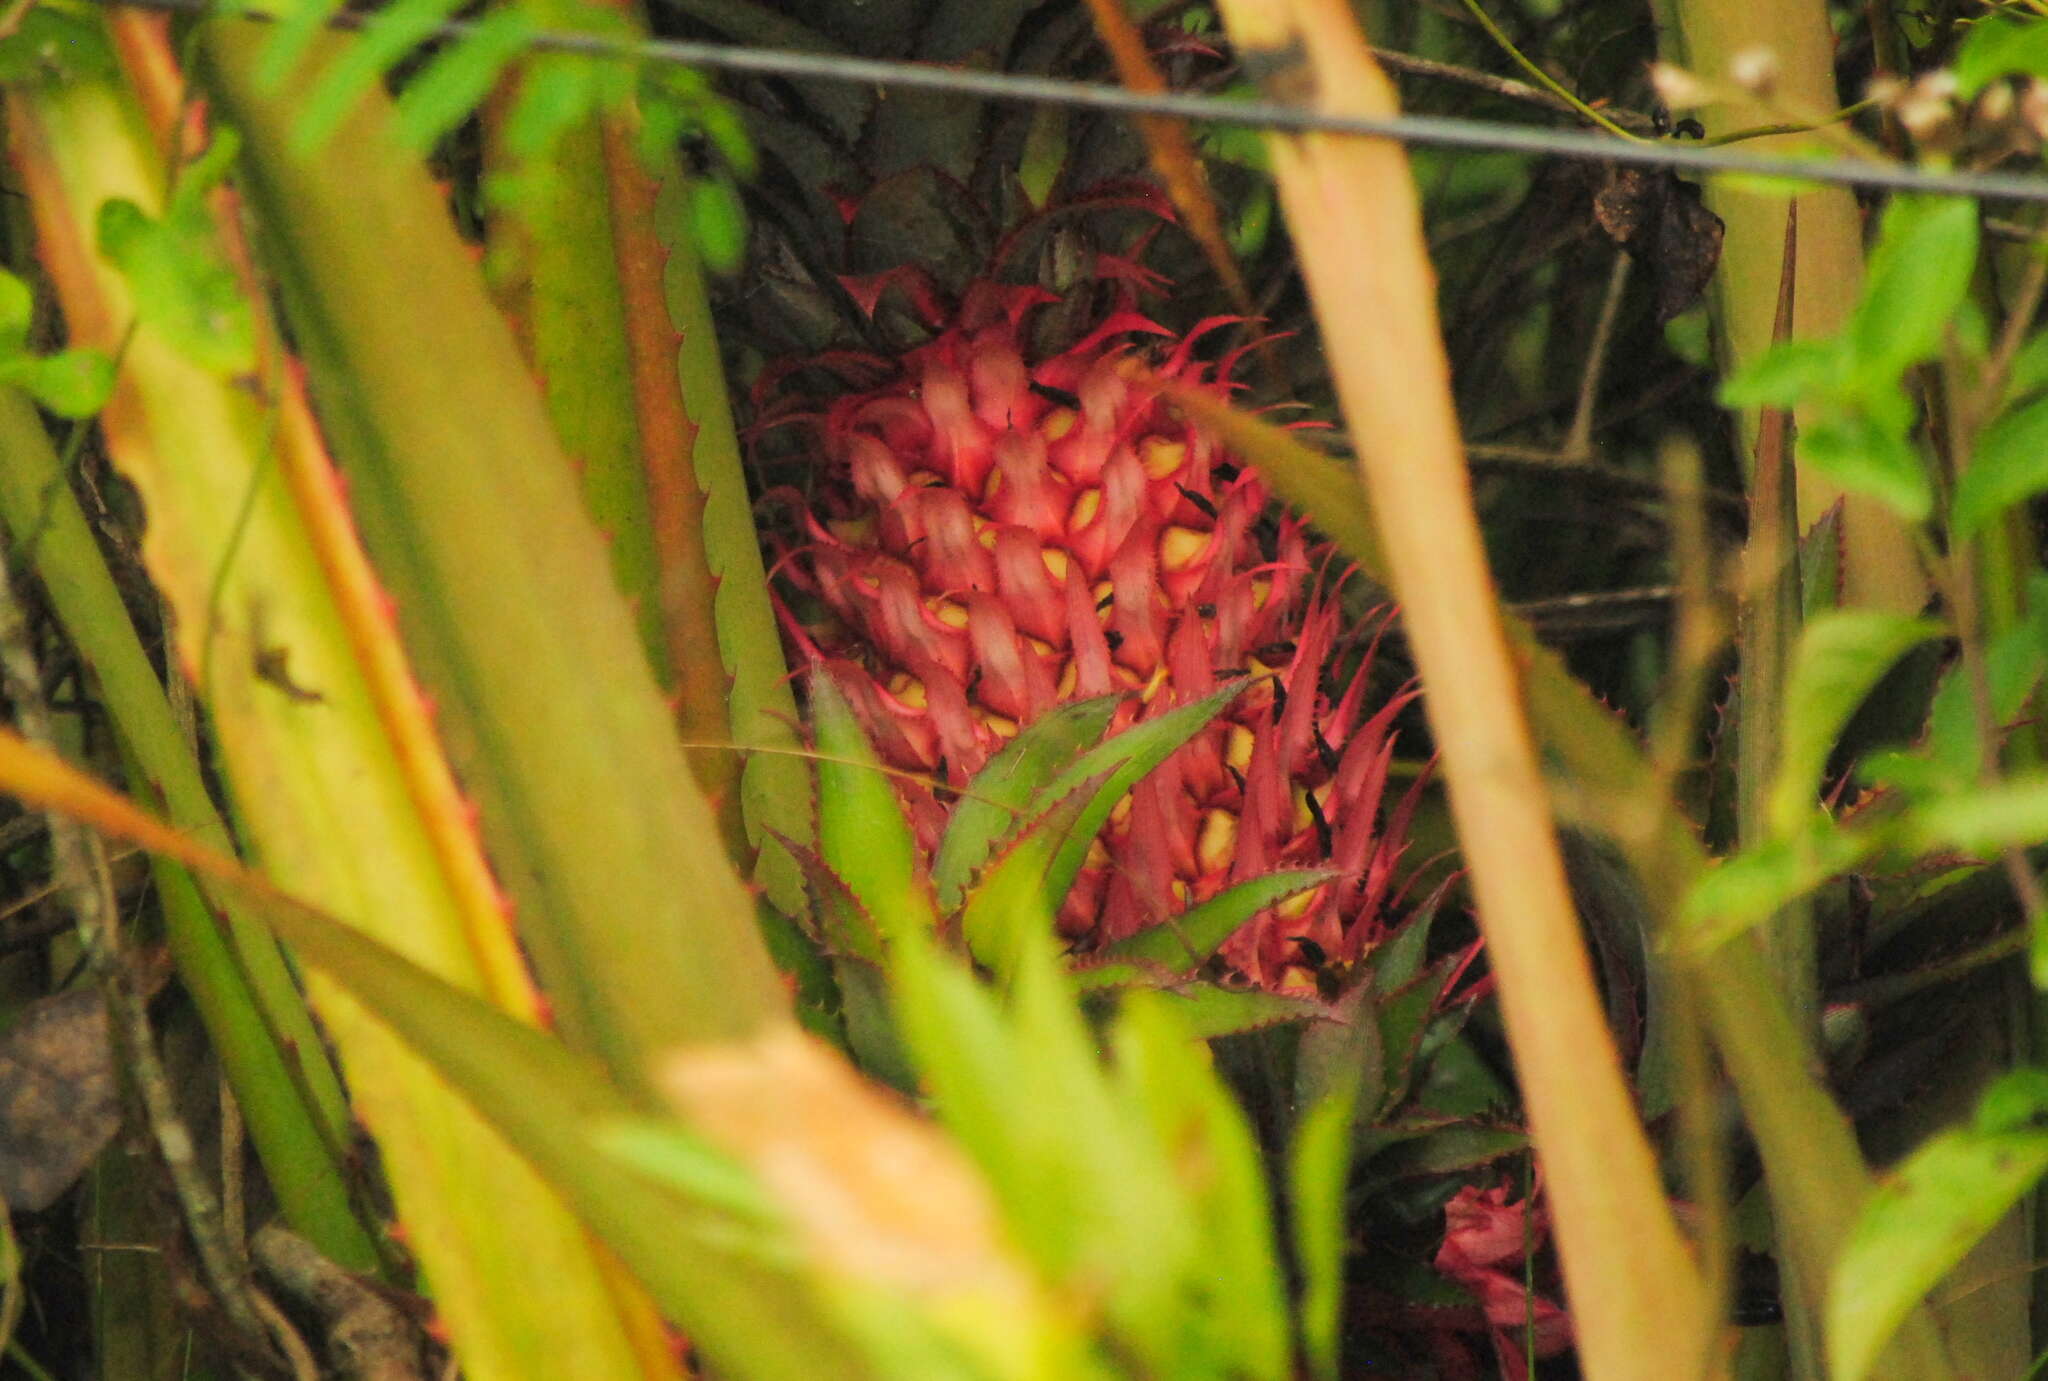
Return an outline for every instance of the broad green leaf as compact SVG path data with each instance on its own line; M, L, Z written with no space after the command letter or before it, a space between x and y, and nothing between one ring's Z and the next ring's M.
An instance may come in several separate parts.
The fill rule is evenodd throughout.
M262 89L269 93L277 92L326 29L330 20L343 6L344 0L298 0L281 14L266 43L256 68L257 79Z
M1950 527L1953 540L1968 540L2009 508L2048 488L2048 399L2040 399L1999 416L1983 431L1965 468L1957 478L1950 510Z
M108 41L108 30L101 17L86 10L75 11L48 4L37 4L12 18L10 30L0 40L0 82L14 88L70 81L115 79L120 68Z
M1834 395L1839 389L1847 356L1837 341L1793 340L1777 344L1730 376L1719 388L1719 401L1728 408L1790 407Z
M1105 958L1146 961L1185 972L1201 965L1241 926L1274 904L1334 880L1338 875L1327 870L1290 870L1242 882L1160 924L1134 934L1102 951Z
M715 273L726 274L735 270L744 259L747 234L747 216L737 189L731 181L721 176L691 178L687 188L688 224L693 241L705 266Z
M211 225L200 206L172 207L161 221L151 217L132 201L118 197L101 204L96 227L98 252L127 279L140 319L162 333L169 344L215 374L236 375L253 369L256 359L253 320L239 284L212 241Z
M2021 19L2009 9L1980 18L1968 28L1966 37L1958 49L1953 65L1957 94L1965 100L1975 97L1985 86L2002 77L2015 74L2048 79L2048 26L2037 19Z
M2024 401L2031 395L2048 385L2048 331L2038 331L2028 337L2013 358L2007 375L2004 396L2007 404ZM2042 26L2047 32L2048 26Z
M1971 1129L1980 1134L1989 1135L2034 1128L2048 1112L2048 1071L2037 1066L2010 1070L1982 1092L1971 1120Z
M968 879L981 867L999 842L1014 835L1031 822L1027 808L1052 778L1066 769L1084 751L1098 744L1121 698L1106 696L1061 705L1030 724L988 761L968 785L947 824L931 867L932 884L940 910L949 914L960 907Z
M1978 235L1978 211L1975 202L1960 198L1899 195L1886 208L1876 246L1870 257L1863 294L1849 329L1854 371L1865 388L1892 388L1905 368L1938 354L1946 327L1967 291L1975 267Z
M1797 440L1797 460L1826 474L1845 488L1877 498L1910 522L1922 522L1932 512L1933 494L1922 457L1902 432L1883 426L1863 412L1854 412L1818 420L1801 431Z
M1297 1134L1290 1158L1294 1254L1303 1285L1299 1313L1303 1347L1311 1375L1322 1381L1335 1381L1339 1374L1344 1263L1347 1232L1344 1189L1349 1165L1352 1107L1349 1099L1340 1096L1323 1100L1310 1109Z
M1032 1189L1026 1158L1035 1139L1018 1121L1013 1082L1024 1057L992 996L951 953L940 949L935 936L912 933L891 946L888 969L889 986L901 1038L942 1121L983 1168L1004 1199ZM1021 1244L1037 1258L1043 1247L1028 1230L1020 1233Z
M534 1002L529 977L406 662L348 520L320 437L373 390L354 374L351 400L313 423L296 370L275 372L260 389L206 369L151 323L141 287L102 256L77 255L79 271L59 281L76 343L112 352L131 323L135 342L123 359L127 421L104 435L109 454L140 491L149 514L151 574L184 629L183 662L208 698L211 749L247 840L293 889L382 937L456 984L523 1011ZM480 1378L538 1377L570 1354L607 1376L661 1369L637 1360L634 1293L605 1277L587 1230L519 1154L417 1054L324 976L307 983L346 1071L351 1105L370 1130L465 1369ZM37 212L64 218L80 244L89 244L102 206L126 202L157 228L200 235L212 222L192 176L163 209L167 173L131 92L73 82L9 104L10 131L39 128L38 145L56 155L44 169ZM327 196L375 222L375 237L321 236L321 256L342 256L356 300L402 317L406 329L389 364L425 382L438 421L479 364L473 335L438 351L428 341L448 320L420 302L430 275L395 295L369 286L343 242L369 249L369 265L413 252L416 228L454 238L446 207L416 167L436 220L413 223L368 186L405 164L336 149L316 185L283 193L288 215L261 214L268 248L283 246ZM494 580L472 565L463 578L501 603L520 585L552 592L565 573L529 541L519 581ZM605 792L631 794L641 834L667 803L610 773L602 791L579 792L576 812L603 812ZM211 80L226 67L212 42L254 44L259 27L226 21L193 29ZM516 448L489 446L470 427L468 441L435 448L440 474L453 453L491 454L487 485L503 485ZM607 911L614 932L662 935L659 905ZM247 129L246 121L215 85L206 97L213 116ZM309 700L262 676L266 648L276 657ZM525 675L550 654L534 640L516 640ZM662 977L670 1017L685 1005L673 993L705 979ZM325 333L297 316L289 339L310 347ZM286 249L265 261L287 277L307 259ZM745 968L729 964L716 975L725 990L744 990ZM782 997L761 957L762 1011ZM540 1296L549 1310L509 1312L502 1301ZM462 516L473 531L497 526L473 505ZM582 742L586 736L537 731L519 738ZM492 389L494 407L516 409L516 392ZM521 940L539 933L531 910L521 912ZM464 275L476 278L475 262L453 246ZM275 184L268 175L249 179L253 197ZM550 620L548 638L576 636Z
M112 391L117 373L111 358L99 350L78 348L43 356L21 355L0 363L0 381L22 388L47 410L66 419L83 419L95 415L105 404Z
M1918 851L1953 850L1980 857L2009 847L2025 847L2048 839L2048 776L2012 777L1915 804L1901 818L1899 826L1902 846Z
M26 350L28 334L33 316L34 305L33 296L27 284L11 272L0 270L0 358L8 358Z
M1959 659L1944 675L1930 705L1925 754L1959 786L1978 772L1983 758L1976 703L1967 669ZM2032 603L2035 616L2004 631L1985 652L1985 670L1994 725L2003 728L2019 714L2048 664L2048 643L2037 621L2048 614L2048 606ZM2030 596L2047 593L2030 589Z
M1683 905L1676 942L1683 953L1705 954L1775 915L1785 905L1878 852L1888 840L1879 829L1845 830L1814 807L1804 828L1782 831L1704 872L1695 882Z
M510 4L489 9L468 33L432 58L426 67L406 84L396 101L396 135L408 147L423 151L478 110L498 79L530 42L537 26L524 5Z
M928 934L936 929L937 915L925 883L914 836L889 777L884 773L850 705L826 671L811 676L811 715L818 748L818 825L822 859L859 900L885 937L892 940L908 929Z
M1862 1381L1872 1376L1888 1342L1915 1307L2048 1171L2048 1130L2015 1116L2007 1125L1961 1127L1936 1135L1880 1181L1844 1245L1827 1285L1825 1324L1830 1381ZM2035 1119L2048 1107L2037 1089L2013 1101L2032 1104L2022 1111ZM1997 1085L1986 1098L2002 1096Z
M211 910L186 871L162 860L152 868L161 904L163 934L184 990L205 1025L287 1223L347 1270L374 1270L379 1260L375 1243L352 1198L336 1143L347 1118L345 1094L299 985L273 936L233 903ZM216 845L230 840L202 770L200 756L179 726L157 665L139 636L111 571L34 405L13 390L0 390L0 507L16 561L34 570L77 653L93 670L96 699L116 727L126 781L148 781L171 822ZM109 356L80 346L49 358L58 362L98 359L111 382ZM147 501L159 537L168 519Z
M1087 850L1123 795L1182 746L1191 741L1251 684L1249 677L1229 683L1205 697L1139 723L1083 754L1039 793L1038 805L1043 810L1089 783L1096 783L1047 872L1047 906L1057 909L1082 867Z
M1860 704L1896 661L1915 645L1942 632L1937 622L1873 610L1851 610L1826 613L1808 622L1802 631L1784 692L1779 763L1770 790L1767 811L1772 831L1781 837L1793 835L1810 816L1825 765L1841 733Z
M318 150L341 127L362 98L378 91L385 73L429 38L459 5L459 0L398 0L378 11L356 38L320 69L299 101L300 115L292 136L295 152L302 155Z
M1041 929L1021 937L1011 980L1013 998L1007 1021L1012 1052L992 1091L1011 1130L996 1158L1004 1169L983 1161L1021 1239L1037 1244L1034 1254L1054 1279L1086 1282L1104 1297L1103 1308L1115 1331L1161 1374L1174 1374L1166 1362L1183 1329L1175 1307L1182 1283L1198 1256L1199 1236L1188 1195L1152 1130L1137 1123L1127 1102L1116 1097L1098 1060L1096 1039L1080 1017L1070 988L1056 961L1050 934Z

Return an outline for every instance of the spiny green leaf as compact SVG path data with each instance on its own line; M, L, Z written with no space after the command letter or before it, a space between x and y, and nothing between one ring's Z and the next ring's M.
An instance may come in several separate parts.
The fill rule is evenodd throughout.
M892 941L906 931L932 933L938 918L920 867L915 839L890 780L883 772L852 709L828 673L821 670L811 678L811 713L818 749L819 837L822 859L861 902L884 936Z
M1121 698L1106 696L1061 705L1027 726L984 765L969 784L946 827L932 865L932 883L940 908L949 914L960 906L968 878L984 863L998 842L1017 833L1030 819L1027 808L1049 781L1086 750L1099 742Z
M1047 905L1057 908L1078 874L1089 847L1122 796L1176 751L1189 742L1251 685L1250 678L1233 681L1203 698L1134 725L1086 753L1042 790L1039 799L1041 808L1065 798L1088 782L1099 780L1048 871Z
M1842 504L1838 501L1816 520L1801 539L1799 545L1802 615L1806 621L1841 606L1844 562L1842 519Z
M1375 1113L1383 1105L1387 1070L1376 994L1370 982L1360 982L1336 1000L1331 1020L1312 1024L1302 1031L1295 1059L1294 1106L1299 1113L1340 1099L1363 1115Z
M1085 783L1040 813L1030 826L978 877L959 913L961 936L975 959L1006 978L1014 972L1017 956L1040 936L1050 935L1064 887L1055 890L1049 878L1067 840L1077 834L1103 779Z
M624 1161L601 1152L597 1138L646 1123L643 1110L595 1067L543 1031L523 1024L364 936L278 893L232 885L305 961L339 983L424 1056L524 1155L649 1289L658 1303L709 1347L734 1360L747 1355L747 1374L793 1379L845 1364L864 1377L873 1374L844 1355L844 1347L790 1271L790 1257L758 1219L734 1213L749 1197L730 1176L709 1175L701 1159L692 1174L642 1174L645 1142L627 1147ZM776 1339L772 1347L734 1345L757 1332ZM662 1168L677 1170L671 1155Z
M1382 994L1375 1004L1375 1015L1380 1035L1383 1067L1381 1100L1376 1107L1365 1111L1381 1114L1389 1113L1408 1099L1420 1059L1423 1044L1454 969L1462 962L1460 954L1446 955L1409 982Z
M1375 1176L1390 1179L1436 1177L1467 1172L1527 1150L1529 1142L1525 1132L1512 1128L1459 1119L1446 1121L1418 1134L1403 1137L1375 1159L1371 1170Z
M1382 994L1394 991L1414 978L1420 971L1427 954L1429 938L1439 911L1455 880L1451 878L1442 882L1396 931L1375 949L1369 959L1374 990Z
M1810 815L1825 764L1849 718L1892 665L1911 648L1942 631L1937 622L1873 610L1849 610L1824 614L1808 622L1802 631L1784 693L1780 761L1770 789L1768 813L1774 834L1793 835Z
M2048 1130L2020 1123L1994 1128L1975 1126L1941 1132L1880 1181L1843 1248L1827 1286L1825 1321L1830 1381L1862 1381L1872 1375L1885 1347L1914 1308L2048 1171ZM2020 1098L2037 1117L2044 1108L2037 1090Z
M1110 945L1103 953L1105 958L1149 961L1185 972L1202 964L1241 926L1274 904L1334 880L1339 875L1328 870L1288 870L1241 882L1169 920Z
M424 69L404 87L395 104L395 127L400 143L422 152L476 111L504 71L526 48L537 28L524 6L513 4L491 9L465 36L434 57Z
M798 847L779 834L774 836L788 848L804 876L817 932L832 955L854 956L879 966L885 957L884 938L872 916L850 887L814 852Z
M1297 997L1251 989L1230 989L1207 983L1193 983L1162 990L1176 1019L1196 1038L1206 1040L1252 1032L1290 1023L1331 1019L1333 1009L1318 999Z

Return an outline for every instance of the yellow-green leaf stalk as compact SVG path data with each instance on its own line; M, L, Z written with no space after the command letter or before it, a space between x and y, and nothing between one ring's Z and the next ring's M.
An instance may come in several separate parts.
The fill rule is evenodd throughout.
M447 979L531 1020L537 1004L456 796L372 579L348 536L336 482L290 368L272 356L235 375L204 366L94 245L101 204L123 198L144 218L163 217L167 172L139 102L107 81L11 91L7 113L14 160L35 212L40 248L75 342L111 350L125 341L119 386L102 419L108 451L141 492L149 515L144 556L175 614L177 665L200 686L243 834L269 874ZM584 1232L519 1157L382 1025L331 984L315 979L311 993L344 1063L356 1111L377 1139L402 1224L464 1367L473 1381L673 1374L608 1281ZM214 301L223 314L256 313L247 297ZM180 250L230 260L223 245L192 243Z
M1815 188L1794 198L1717 179L1705 187L1706 202L1727 227L1711 295L1723 368L1732 371L1757 358L1771 345L1783 259L1787 206L1797 205L1797 288L1789 325L1795 339L1832 335L1848 321L1862 282L1863 228L1854 193L1846 187ZM1835 37L1824 0L1786 0L1761 6L1742 0L1660 0L1658 7L1665 56L1729 97L1696 110L1710 137L1834 114L1843 104L1834 79ZM1844 502L1844 602L1911 613L1919 610L1928 595L1909 530L1881 501L1851 495L1809 470L1798 475L1798 511L1804 529L1838 500ZM1822 138L1806 132L1746 139L1741 147L1759 156L1811 150ZM1769 63L1751 69L1764 80L1747 93L1729 79L1737 58L1768 53ZM1744 418L1744 465L1756 440L1756 417Z
M1403 151L1389 142L1312 135L1268 137L1275 175L1378 517L1378 532L1419 671L1531 1125L1545 1168L1583 1369L1594 1380L1642 1376L1646 1358L1663 1356L1675 1371L1694 1374L1708 1367L1711 1314L1703 1279L1679 1232L1603 1016L1561 861L1515 664L1504 633L1470 495L1415 187ZM1386 117L1397 112L1394 94L1343 0L1226 0L1222 11L1241 54L1265 57L1290 94L1325 111Z
M567 1039L600 1055L623 1086L645 1088L650 1052L683 1043L743 1036L789 1013L755 923L753 902L723 848L715 816L693 778L636 627L530 372L424 164L399 145L382 91L364 91L334 139L313 151L298 146L296 93L348 50L343 38L314 45L310 71L273 90L257 73L267 30L225 18L208 24L201 45L213 108L244 135L243 175L329 437L349 479L351 508L395 598L398 618L459 772L480 806L482 828Z

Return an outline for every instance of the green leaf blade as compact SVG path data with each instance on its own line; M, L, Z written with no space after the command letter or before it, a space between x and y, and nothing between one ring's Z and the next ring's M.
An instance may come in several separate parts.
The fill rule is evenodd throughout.
M906 932L929 934L937 929L937 914L921 871L915 839L890 780L883 772L851 706L828 672L822 669L811 678L811 711L820 757L818 765L818 823L820 851L825 862L872 916L883 937L892 941Z
M1951 535L1957 541L1968 540L2009 508L2048 488L2048 399L2041 399L1995 419L1981 436L1967 466L1957 478L1949 516Z
M1773 833L1783 838L1797 834L1810 814L1828 757L1857 707L1897 661L1910 649L1942 631L1935 621L1872 610L1847 610L1825 613L1809 621L1802 632L1786 687L1781 730L1782 753L1768 797L1768 816Z
M1874 1374L1889 1342L1917 1305L2048 1171L2048 1130L2028 1125L1992 1130L1980 1126L1939 1133L1881 1182L1862 1212L1835 1265L1826 1295L1825 1323L1830 1381L1865 1381Z

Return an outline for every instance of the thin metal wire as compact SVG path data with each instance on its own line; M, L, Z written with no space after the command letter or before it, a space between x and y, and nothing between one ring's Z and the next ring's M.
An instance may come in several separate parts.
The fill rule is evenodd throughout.
M990 100L1190 119L1237 127L1387 138L1417 146L1602 161L1706 174L1733 175L2048 204L2048 177L1919 168L1861 159L1758 156L1665 140L1634 142L1599 134L1424 115L1387 118L1334 114L1264 99L1244 100L1184 93L1144 94L1100 83L1025 74L994 73L915 63L676 39L629 39L549 29L528 35L531 50L781 77L950 93ZM280 14L205 0L102 0L109 4L190 14L226 13L261 22L275 22ZM429 29L427 37L459 40L477 31L476 22L451 18ZM374 22L376 14L342 10L328 18L332 28L361 29Z

